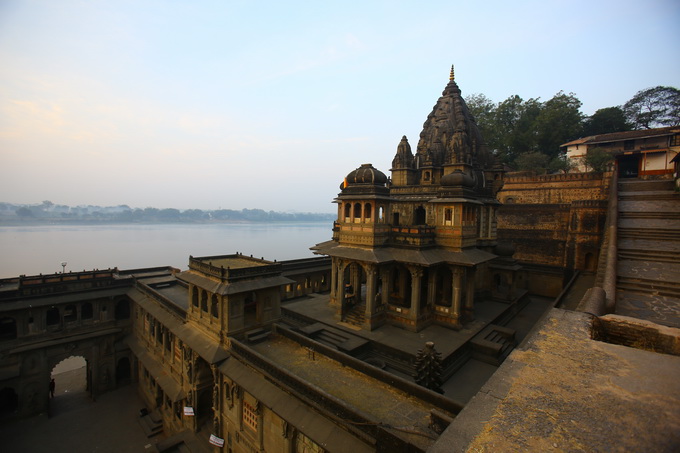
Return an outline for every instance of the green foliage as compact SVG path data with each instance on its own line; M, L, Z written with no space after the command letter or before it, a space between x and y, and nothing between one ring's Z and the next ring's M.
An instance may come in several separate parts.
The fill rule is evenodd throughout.
M536 151L521 153L515 160L514 163L515 167L519 170L526 171L534 171L540 174L545 173L550 159L546 154Z
M549 161L547 169L549 173L556 173L561 172L565 174L572 170L575 166L571 159L567 159L566 154L561 154Z
M589 149L585 157L583 158L585 167L591 171L598 172L603 172L608 170L611 164L614 159L610 153L604 149L599 147Z
M543 104L538 98L522 99L519 95L514 95L495 105L483 94L476 94L466 98L466 104L477 120L478 127L488 146L503 163L510 164L524 154L539 151L554 159L559 153L559 145L581 136L583 115L578 111L582 103L572 94L559 93Z
M583 127L583 136L589 136L610 133L629 131L633 128L628 122L626 117L621 107L615 106L617 107L611 107L599 109L591 116L585 119Z
M658 86L639 91L623 106L623 110L628 120L635 129L648 129L656 127L673 126L680 125L680 90L674 87Z
M560 152L560 145L581 136L583 129L583 115L580 111L581 101L576 97L574 93L565 94L561 91L555 95L555 96L545 103L544 103L536 120L536 125L538 144L538 149L552 158L556 157Z

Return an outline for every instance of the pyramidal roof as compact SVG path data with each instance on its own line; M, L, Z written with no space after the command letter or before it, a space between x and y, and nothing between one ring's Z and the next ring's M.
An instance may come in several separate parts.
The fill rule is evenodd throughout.
M481 136L474 119L470 113L455 80L454 69L452 65L448 83L439 99L428 116L423 126L416 152L416 166L440 166L454 164L472 164L479 160L486 161L482 165L488 160Z

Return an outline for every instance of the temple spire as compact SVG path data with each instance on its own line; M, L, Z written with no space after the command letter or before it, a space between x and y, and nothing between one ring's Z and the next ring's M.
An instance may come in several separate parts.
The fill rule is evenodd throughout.
M449 81L453 81L455 80L454 71L454 65L451 66Z

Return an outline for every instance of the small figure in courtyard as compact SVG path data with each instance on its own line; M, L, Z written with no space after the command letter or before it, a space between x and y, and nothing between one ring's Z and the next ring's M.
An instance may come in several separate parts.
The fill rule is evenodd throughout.
M51 399L52 398L54 398L55 388L56 387L55 380L56 379L52 378L49 384L49 390Z

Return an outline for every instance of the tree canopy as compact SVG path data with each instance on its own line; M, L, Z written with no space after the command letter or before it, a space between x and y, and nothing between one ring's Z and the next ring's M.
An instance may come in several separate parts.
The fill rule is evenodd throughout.
M680 125L680 92L677 88L664 86L658 86L639 91L629 101L624 104L623 109L627 119L636 129L648 129L657 127L674 126Z
M601 108L591 116L586 116L580 111L582 104L575 94L561 91L545 102L541 102L539 98L524 99L515 94L496 104L483 94L473 94L465 98L468 108L474 117L486 144L503 163L518 169L531 169L554 172L559 171L568 172L571 168L560 149L560 145L581 137L646 128L680 125L680 90L672 87L659 86L640 91L624 105ZM599 168L599 162L594 154L593 161Z

